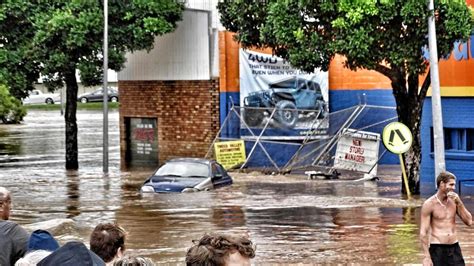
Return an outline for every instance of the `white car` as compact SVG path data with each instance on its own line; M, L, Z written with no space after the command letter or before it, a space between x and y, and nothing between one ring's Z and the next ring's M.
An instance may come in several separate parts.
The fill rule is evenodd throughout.
M40 104L44 103L49 104L60 103L61 99L60 94L56 93L43 93L42 91L38 90L34 90L30 92L29 96L24 99L23 100L23 104Z

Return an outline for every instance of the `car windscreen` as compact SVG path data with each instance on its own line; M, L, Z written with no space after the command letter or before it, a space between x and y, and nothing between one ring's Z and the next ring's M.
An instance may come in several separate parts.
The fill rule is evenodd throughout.
M310 80L302 79L288 79L290 80L286 80L270 84L270 88L277 89L285 89L283 88L290 89L307 89L312 90L318 93L321 93L320 85L316 82Z
M202 163L190 162L168 162L156 171L155 176L163 176L186 177L198 177L207 178L209 175L209 169L208 165Z

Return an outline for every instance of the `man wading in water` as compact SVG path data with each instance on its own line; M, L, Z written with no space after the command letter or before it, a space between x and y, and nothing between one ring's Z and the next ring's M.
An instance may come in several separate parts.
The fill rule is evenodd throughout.
M465 265L458 241L456 231L456 223L455 219L457 214L467 226L471 226L472 222L472 215L465 207L458 195L454 192L455 188L456 178L452 173L446 172L441 172L436 180L438 189L437 193L425 201L422 207L421 213L420 238L424 254L423 265Z

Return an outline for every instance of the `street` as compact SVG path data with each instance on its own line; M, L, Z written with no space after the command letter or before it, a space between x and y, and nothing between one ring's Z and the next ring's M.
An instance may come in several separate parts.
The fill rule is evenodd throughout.
M204 233L215 231L221 232L248 233L257 247L256 264L283 264L304 263L327 264L388 264L421 263L422 253L418 238L420 207L424 199L405 200L400 195L400 185L399 169L394 166L383 166L379 168L380 181L355 182L348 180L308 180L305 176L287 175L264 175L257 172L247 173L231 173L235 185L222 189L197 193L141 195L138 190L142 182L154 169L120 170L119 146L118 111L111 111L109 119L110 163L110 174L102 175L102 111L78 111L79 139L79 171L64 171L64 121L57 111L30 111L22 125L0 125L0 184L11 190L13 197L12 219L28 228L30 224L58 219L69 219L73 221L55 229L55 236L61 244L76 238L88 244L90 232L97 223L108 221L116 221L128 231L127 252L152 258L158 264L183 264L187 248ZM466 263L474 263L474 241L472 237L472 229L465 226L458 220L458 236ZM463 200L470 211L474 211L473 196L463 195Z

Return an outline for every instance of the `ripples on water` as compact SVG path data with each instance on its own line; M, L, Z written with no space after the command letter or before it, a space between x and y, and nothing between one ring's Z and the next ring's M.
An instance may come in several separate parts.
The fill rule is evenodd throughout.
M182 264L186 250L191 244L191 240L197 239L205 232L217 231L222 232L249 233L257 247L257 257L253 260L258 264L280 264L303 263L330 264L397 264L421 262L421 250L418 239L419 209L422 200L407 201L400 199L400 184L396 168L386 168L386 173L379 182L361 182L308 180L297 176L277 176L233 174L235 183L232 187L207 192L180 194L140 195L137 190L142 182L153 169L142 169L131 171L120 171L118 113L112 110L109 117L110 171L108 175L102 175L102 113L97 111L78 111L80 171L64 171L64 122L58 111L31 111L20 126L0 125L0 184L9 188L14 194L13 219L24 225L60 218L69 218L75 221L56 233L61 243L77 238L87 243L90 232L97 223L107 221L116 221L129 231L127 247L129 252L153 258L158 263ZM474 263L474 245L470 228L460 224L460 241L467 262ZM473 210L472 197L465 199L469 209Z

